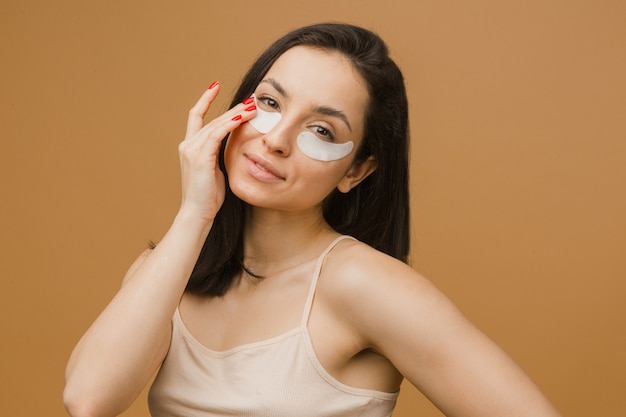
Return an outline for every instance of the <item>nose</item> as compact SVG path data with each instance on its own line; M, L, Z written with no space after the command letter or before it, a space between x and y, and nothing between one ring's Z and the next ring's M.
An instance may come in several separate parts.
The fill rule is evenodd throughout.
M297 134L294 134L293 129L283 118L273 129L263 135L262 140L265 147L267 148L268 152L282 156L289 156L293 141Z

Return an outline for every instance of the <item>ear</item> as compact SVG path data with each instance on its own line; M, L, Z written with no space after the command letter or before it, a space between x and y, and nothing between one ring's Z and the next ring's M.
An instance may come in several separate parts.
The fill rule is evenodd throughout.
M361 182L376 170L377 165L375 157L371 156L357 165L353 165L343 178L342 178L337 186L338 190L343 193L347 193Z

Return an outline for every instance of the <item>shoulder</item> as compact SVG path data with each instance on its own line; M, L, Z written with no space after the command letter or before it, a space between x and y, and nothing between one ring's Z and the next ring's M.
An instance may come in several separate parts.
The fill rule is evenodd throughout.
M408 265L401 261L375 249L364 243L354 240L343 240L326 257L322 270L322 285L332 285L337 296L344 297L357 293L363 295L369 293L382 294L376 291L385 288L392 289L399 286L410 285L431 285L429 281Z
M416 278L418 274L412 268L401 261L375 249L368 245L357 240L347 239L338 243L336 247L326 256L321 274L330 275L334 286L350 286L346 289L354 290L366 283L390 283L389 281L408 276Z
M351 325L361 333L364 338L369 339L389 320L401 320L407 316L417 314L421 311L430 310L442 295L432 283L408 265L361 242L347 240L341 242L328 255L323 266L318 287L318 294L326 301L337 317L351 321Z

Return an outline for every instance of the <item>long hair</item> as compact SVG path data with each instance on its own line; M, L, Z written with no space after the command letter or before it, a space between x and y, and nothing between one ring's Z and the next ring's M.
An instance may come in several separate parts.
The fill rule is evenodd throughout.
M262 53L245 75L231 103L231 107L249 97L277 59L286 51L295 46L306 46L339 53L347 57L366 82L370 98L365 121L364 137L355 157L355 164L365 161L370 155L375 158L378 168L348 194L335 190L323 201L323 215L330 226L340 233L349 235L406 263L409 250L408 134L408 105L402 73L390 57L388 49L380 37L366 29L348 24L326 23L299 28L283 36ZM246 204L233 194L228 184L228 174L224 168L224 144L220 153L220 166L226 177L226 194L224 203L217 215L192 273L186 289L190 293L217 296L224 295L234 280L245 268L243 261L243 233Z

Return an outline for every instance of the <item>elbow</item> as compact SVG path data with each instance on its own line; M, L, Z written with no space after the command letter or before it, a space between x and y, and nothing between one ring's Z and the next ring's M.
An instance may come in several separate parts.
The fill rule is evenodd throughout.
M64 400L64 405L68 413L71 417L95 417L96 415L93 408L87 404L83 402L72 399L64 395L63 402Z
M109 392L100 384L91 384L82 380L74 380L70 379L66 383L63 393L63 403L68 413L72 417L115 417L122 413L131 404L126 402L126 398L118 398L113 393Z
M71 384L66 384L63 394L63 402L68 414L72 417L103 417L106 415L102 413L102 408L97 405L97 400L87 393L75 388Z
M77 397L71 393L67 386L66 387L63 393L63 402L66 409L68 413L71 417L90 417L95 416L93 407L90 407L89 404Z

